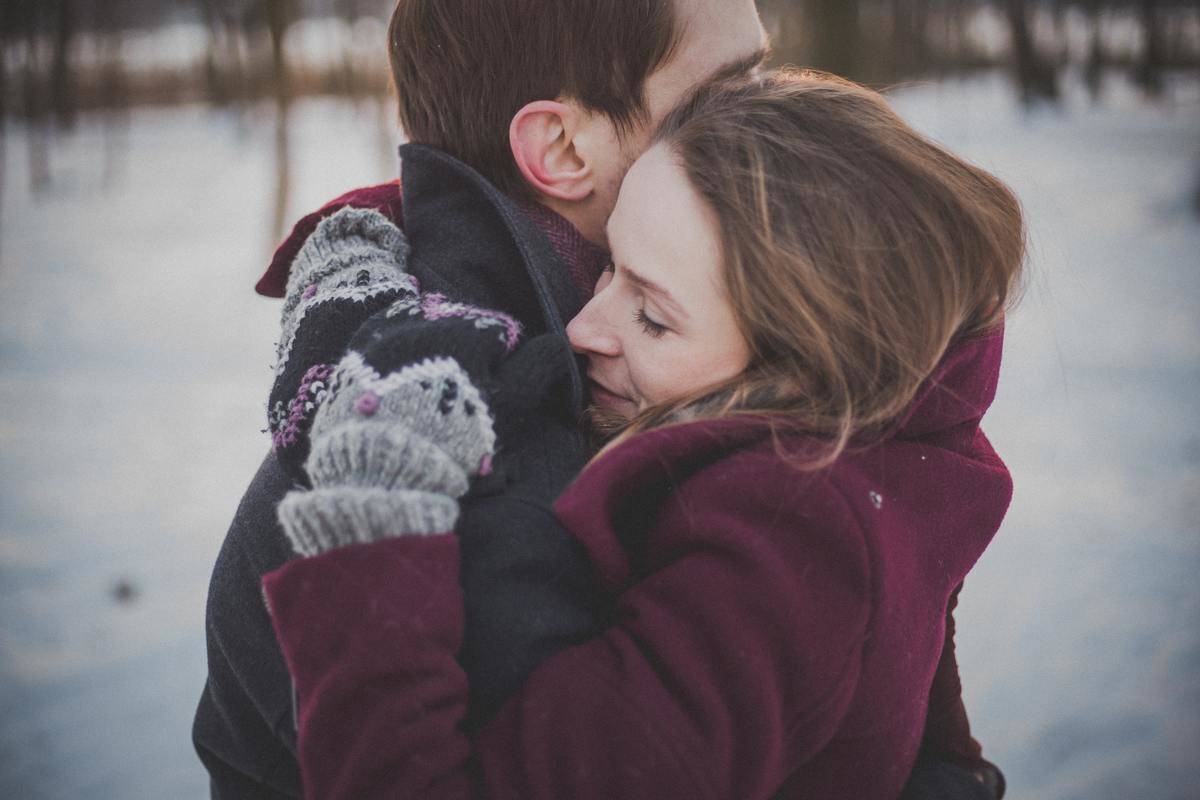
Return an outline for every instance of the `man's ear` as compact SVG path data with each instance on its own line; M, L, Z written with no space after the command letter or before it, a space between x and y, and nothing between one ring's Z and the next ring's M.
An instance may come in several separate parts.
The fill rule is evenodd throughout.
M596 185L591 167L577 148L574 138L583 120L579 110L566 103L542 100L529 103L521 108L513 118L510 127L510 146L517 166L530 186L545 196L572 202L582 201L592 194Z

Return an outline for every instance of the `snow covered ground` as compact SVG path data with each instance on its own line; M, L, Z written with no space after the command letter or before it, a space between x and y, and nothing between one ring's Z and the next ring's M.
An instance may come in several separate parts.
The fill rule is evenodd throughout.
M261 430L279 307L250 289L269 254L274 182L274 126L267 109L242 117L192 107L134 112L125 128L108 129L92 116L49 148L52 185L35 196L29 189L28 131L12 125L4 132L4 182L0 205L0 797L195 798L206 796L206 777L190 746L189 723L204 677L203 606L209 570L237 500L269 444ZM1001 75L910 86L893 94L898 108L922 129L1012 183L1031 222L1031 279L1025 302L1011 320L1001 391L986 427L1017 479L1016 499L1004 527L966 585L960 613L960 660L976 734L1009 776L1012 798L1200 798L1200 402L1200 218L1190 208L1200 162L1200 81L1175 81L1161 104L1146 103L1116 79L1098 106L1071 91L1063 108L1022 111ZM289 221L349 187L391 178L393 140L379 131L375 109L326 100L299 103L292 123Z
M1175 85L1166 104L1148 107L1117 81L1100 108L1071 92L1063 109L1025 114L1007 102L1004 85L986 79L910 88L896 97L897 107L921 128L1000 175L1014 187L1025 205L1031 231L1031 278L1024 303L1010 321L1000 391L985 427L1014 474L1017 493L1003 529L966 584L961 607L959 644L969 711L987 753L1006 769L1014 798L1050 798L1200 798L1200 454L1200 220L1191 205L1200 166L1200 99L1196 83Z

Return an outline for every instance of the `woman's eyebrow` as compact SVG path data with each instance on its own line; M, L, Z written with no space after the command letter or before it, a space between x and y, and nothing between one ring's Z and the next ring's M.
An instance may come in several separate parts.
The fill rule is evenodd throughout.
M677 314L683 319L687 319L689 315L683 307L671 294L667 289L624 265L620 265L620 269L624 272L629 280L643 289L656 295Z

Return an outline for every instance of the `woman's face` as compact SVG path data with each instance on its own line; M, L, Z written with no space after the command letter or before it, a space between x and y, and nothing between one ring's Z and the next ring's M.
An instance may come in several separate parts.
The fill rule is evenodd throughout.
M749 350L738 328L722 282L721 248L716 218L704 204L666 148L659 144L640 157L627 173L608 224L608 237L614 265L598 281L593 298L568 325L567 333L574 350L587 356L592 401L628 419L651 405L674 400L742 373L749 361Z

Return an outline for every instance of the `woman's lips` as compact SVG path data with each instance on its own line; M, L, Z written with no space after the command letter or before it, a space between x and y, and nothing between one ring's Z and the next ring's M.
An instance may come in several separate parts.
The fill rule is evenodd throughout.
M622 411L628 411L630 407L636 407L636 404L630 399L612 392L594 379L589 379L590 393L593 401L603 406Z

